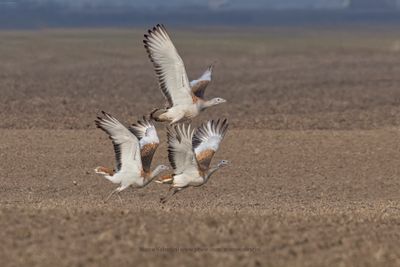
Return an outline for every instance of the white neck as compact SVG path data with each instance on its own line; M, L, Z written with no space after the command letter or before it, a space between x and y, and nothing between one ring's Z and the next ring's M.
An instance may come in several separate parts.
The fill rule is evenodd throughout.
M207 182L210 177L221 167L217 165L217 166L210 168L205 177L205 182Z
M212 99L210 100L204 101L200 103L200 106L202 110L206 109L207 108L215 105L215 104Z

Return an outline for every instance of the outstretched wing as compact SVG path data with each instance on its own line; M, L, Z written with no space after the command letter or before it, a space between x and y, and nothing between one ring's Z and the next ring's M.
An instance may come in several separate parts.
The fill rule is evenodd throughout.
M156 74L158 78L159 85L163 93L167 99L170 107L177 105L194 103L193 100L188 78L186 72L184 64L169 36L164 26L159 24L151 30L145 35L144 46L148 54L150 59L153 63Z
M197 165L192 147L192 142L193 132L191 129L190 125L179 124L172 128L168 128L167 134L168 138L168 158L170 163L174 170L174 174L180 174L186 171L191 170L195 168L197 169Z
M140 153L138 139L123 125L115 118L111 115L103 111L102 112L103 117L98 116L96 121L95 119L96 126L106 132L109 136L113 143L114 147L116 162L116 172L121 171L136 172L140 172L142 166L140 157Z
M132 125L129 129L139 140L140 149L141 153L141 159L144 171L148 173L150 170L151 163L155 152L160 143L159 140L156 129L154 125L153 120L143 117L143 119L137 121L137 123Z
M200 170L204 171L208 170L212 159L216 151L218 150L220 143L223 139L226 133L229 124L228 123L227 119L222 120L218 119L219 120L211 120L204 123L196 130L193 137L192 144L198 164L199 164Z
M210 65L206 71L197 79L190 82L191 89L193 94L198 97L200 98L204 98L205 89L206 89L208 85L211 81L212 77L213 65Z

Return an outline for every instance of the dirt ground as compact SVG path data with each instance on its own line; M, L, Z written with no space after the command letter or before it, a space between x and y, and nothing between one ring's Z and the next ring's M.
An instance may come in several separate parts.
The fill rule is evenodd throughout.
M228 117L232 125L214 160L227 159L232 163L215 174L206 186L184 190L164 206L158 202L169 188L154 183L143 189L128 189L121 194L122 204L115 197L105 204L102 200L115 186L93 172L94 166L114 164L112 146L105 134L94 126L95 115L102 109L129 124L164 102L141 42L143 29L110 30L104 29L0 32L0 266L134 266L138 265L213 266L400 266L400 136L400 38L397 29L289 29L279 28L257 29L197 29L193 31L171 28L170 32L185 62L190 78L198 76L208 64L215 62L215 79L206 92L207 97L221 96L229 103L209 109L196 120L196 124L208 118ZM153 163L167 163L165 125L157 124L162 142Z

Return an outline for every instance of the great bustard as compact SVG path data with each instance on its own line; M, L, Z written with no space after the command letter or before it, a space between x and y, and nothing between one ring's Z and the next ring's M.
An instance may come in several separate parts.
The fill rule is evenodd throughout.
M184 64L169 36L163 25L157 25L145 35L144 45L155 70L159 85L168 102L169 108L156 109L151 112L151 117L157 121L175 123L190 120L198 115L202 111L209 107L226 102L226 100L219 98L214 98L210 100L204 100L203 97L205 87L197 92L193 93L187 75Z
M115 118L102 110L103 117L99 117L95 120L96 126L106 132L109 136L113 143L114 147L116 164L115 168L115 172L108 168L100 166L95 168L95 173L103 174L105 178L116 184L121 185L111 192L105 200L106 202L115 192L119 193L130 186L138 188L144 187L148 184L159 174L170 167L163 165L159 165L152 172L150 169L152 158L159 144L159 139L154 125L152 121L145 118L133 125L128 129ZM118 193L118 198L121 199Z
M168 196L161 198L161 202L164 203L171 197L178 192L190 186L199 186L205 184L209 179L218 169L227 165L228 161L224 160L220 161L216 166L210 167L211 161L226 133L228 126L227 119L223 120L212 120L202 124L196 131L191 130L190 125L180 124L168 129L168 157L171 165L174 171L172 175L163 176L158 182L161 183L172 183L171 187L172 193Z

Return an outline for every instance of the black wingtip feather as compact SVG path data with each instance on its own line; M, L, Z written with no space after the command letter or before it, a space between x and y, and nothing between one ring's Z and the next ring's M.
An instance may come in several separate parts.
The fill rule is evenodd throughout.
M224 137L226 133L229 124L227 119L226 118L222 119L220 118L216 120L210 120L202 123L196 130L194 135L192 139L192 143L193 149L196 149L203 141L201 136L205 136L209 135L208 124L210 124L211 131Z
M172 98L165 85L164 80L163 74L160 67L154 60L152 56L152 53L151 48L149 45L153 40L149 38L154 34L158 33L163 32L167 33L163 24L157 24L156 26L151 29L148 30L148 35L144 34L145 40L143 40L144 46L148 55L149 58L152 63L159 81L159 85L161 90L166 98L169 104L169 106L173 106L174 104L172 100ZM164 36L163 39L165 39Z
M173 127L168 126L166 127L167 131L168 149L167 148L168 154L168 159L173 169L176 169L176 162L174 160L174 154L173 147L171 145L171 140L175 138L175 136L173 132Z

